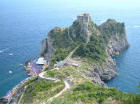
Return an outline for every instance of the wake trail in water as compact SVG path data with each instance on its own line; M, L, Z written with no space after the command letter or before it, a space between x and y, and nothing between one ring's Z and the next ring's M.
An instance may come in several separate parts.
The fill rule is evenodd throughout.
M1 48L0 53L2 53L8 50L10 48L4 48L6 49L2 49Z

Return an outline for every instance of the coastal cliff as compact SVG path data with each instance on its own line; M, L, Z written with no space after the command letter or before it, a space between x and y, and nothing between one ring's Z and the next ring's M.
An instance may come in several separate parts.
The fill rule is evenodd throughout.
M107 45L109 55L111 56L115 56L118 55L123 51L129 47L129 44L127 40L125 27L124 23L119 23L114 20L108 19L107 21L99 26L100 30L107 34L111 34L111 36L108 42L108 47Z
M82 14L77 16L77 20L75 20L71 26L67 28L62 28L56 27L48 33L48 38L42 40L40 52L41 56L46 58L49 63L48 67L46 68L44 72L40 73L35 79L26 82L23 86L18 89L17 93L13 96L10 104L18 103L23 104L139 104L139 95L133 94L129 94L121 92L114 88L108 88L104 82L110 80L118 75L117 70L117 66L115 61L112 57L120 54L124 50L128 48L129 46L126 36L125 28L124 23L119 23L112 19L107 20L106 22L98 26L91 20L91 16L88 14Z
M106 48L107 52L107 56L105 65L102 67L98 65L97 64L92 72L93 75L91 76L95 77L96 75L96 80L93 81L101 85L104 85L104 82L108 81L117 76L118 75L117 70L117 66L115 60L112 59L112 56L120 55L119 54L129 47L129 44L126 37L126 33L124 23L119 23L114 20L108 19L110 20L108 20L104 23L99 26L100 30L104 33L102 34L111 34L107 40L108 41L107 44Z
M125 27L124 23L119 23L112 19L108 19L107 21L102 24L98 26L91 20L91 16L88 14L82 14L77 16L77 20L75 20L71 26L67 28L61 28L57 27L51 30L48 35L48 39L44 39L42 42L41 51L41 56L45 56L50 62L51 64L51 58L56 60L54 62L63 60L66 57L61 57L61 54L59 54L59 49L66 50L68 54L72 46L76 46L77 44L81 44L74 54L73 57L80 57L82 61L85 57L86 59L93 60L91 61L94 67L94 68L89 70L92 72L88 75L85 71L85 75L88 77L93 77L93 82L95 82L101 85L105 85L104 82L110 80L118 75L117 70L117 66L115 60L112 59L112 56L114 56L118 55L123 51L129 47L129 45L126 36ZM57 53L61 58L54 56L58 56L54 53ZM89 47L91 48L86 48Z

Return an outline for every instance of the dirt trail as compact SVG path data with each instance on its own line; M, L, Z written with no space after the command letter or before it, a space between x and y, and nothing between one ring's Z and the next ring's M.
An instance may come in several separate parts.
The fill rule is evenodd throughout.
M63 94L66 90L70 88L70 85L66 79L62 80L64 81L65 87L65 88L55 95L53 97L49 98L47 102L52 102L53 100L54 99L58 97ZM43 72L39 74L39 76L40 78L52 81L56 82L61 81L59 79L46 77L43 75L47 72ZM40 104L45 104L45 102L44 102Z
M70 84L66 81L68 80L64 80L65 86L65 88L57 94L54 96L50 98L49 98L47 102L52 102L53 100L54 99L62 95L66 90L70 88Z

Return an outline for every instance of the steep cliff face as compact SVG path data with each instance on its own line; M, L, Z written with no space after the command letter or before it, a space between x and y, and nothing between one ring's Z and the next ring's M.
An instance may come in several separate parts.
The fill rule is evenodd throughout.
M53 53L53 49L52 40L50 39L50 35L48 35L48 38L42 40L41 45L40 51L40 55L41 57L45 57L48 61L49 62L50 62L51 56Z
M41 43L40 54L42 56L43 56L45 55L43 54L48 52L48 44L47 39L43 39Z
M110 80L118 75L117 70L117 66L115 60L112 59L112 56L114 56L118 55L123 51L129 47L129 44L127 40L126 35L124 23L119 23L114 20L109 19L109 20L106 21L106 22L99 26L100 29L104 35L108 35L106 50L107 52L106 64L103 66L102 67L98 65L96 65L92 71L92 76L96 78L96 80L92 80L95 82L101 85L105 85L104 84L105 81L109 81Z
M110 20L108 20L104 23L101 25L100 26L100 31L101 29L104 33L108 34L112 34L111 35L108 41L108 45L107 48L109 55L113 56L118 55L123 51L129 47L129 44L126 37L126 32L124 23L119 23L114 20L108 19Z

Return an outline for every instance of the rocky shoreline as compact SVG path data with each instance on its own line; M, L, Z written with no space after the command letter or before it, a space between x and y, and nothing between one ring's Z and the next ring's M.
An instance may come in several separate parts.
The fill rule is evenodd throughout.
M105 65L102 67L98 65L95 65L93 70L91 70L91 74L89 75L87 75L87 77L90 76L90 77L92 76L94 78L93 81L94 82L100 85L105 86L107 87L108 86L104 83L112 79L117 76L118 76L117 67L116 61L111 57L116 56L118 55L128 48L129 48L129 44L126 38L126 35L124 35L124 36L121 40L117 38L120 38L116 35L117 36L114 36L111 38L107 48L108 56L106 60L106 65Z
M24 87L23 87L25 83L35 78L37 76L32 76L30 77L29 77L22 81L13 88L12 88L11 92L7 94L7 95L0 99L0 104L17 104L21 94L23 93L24 89Z

